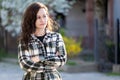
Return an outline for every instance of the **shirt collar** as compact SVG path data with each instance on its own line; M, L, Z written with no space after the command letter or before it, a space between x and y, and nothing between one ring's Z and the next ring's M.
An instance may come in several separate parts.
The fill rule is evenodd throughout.
M50 30L46 29L46 34L44 38L47 39L49 37L51 37L52 30L51 32ZM39 41L35 35L33 34L31 34L31 36L32 40Z

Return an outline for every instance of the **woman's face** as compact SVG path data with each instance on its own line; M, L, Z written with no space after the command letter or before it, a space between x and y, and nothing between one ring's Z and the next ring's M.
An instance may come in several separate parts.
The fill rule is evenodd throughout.
M46 12L44 8L43 8L39 9L39 10L36 16L37 18L36 17L36 22L35 23L36 29L45 29L45 28L47 25L48 17Z

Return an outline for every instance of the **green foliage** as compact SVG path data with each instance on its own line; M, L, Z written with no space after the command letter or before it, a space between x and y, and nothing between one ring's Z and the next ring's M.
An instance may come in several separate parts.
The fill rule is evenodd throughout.
M108 40L106 42L107 51L108 55L108 59L110 62L114 62L115 57L114 53L115 49L114 43L112 41Z
M76 40L70 37L67 37L65 34L64 29L61 29L60 32L62 35L63 39L65 43L66 48L68 57L71 58L72 58L78 55L82 50L81 46L81 42L80 41L76 41Z
M17 54L9 53L7 53L4 49L0 49L0 60L2 60L4 58L16 58L17 60Z
M5 56L6 58L6 53L4 49L0 49L0 59L4 58Z
M68 60L66 64L72 66L78 65L77 64L77 63L73 61Z
M60 32L62 36L65 36L65 32L64 28L60 28L59 32Z
M120 73L116 73L110 72L112 73L107 73L108 76L120 76Z
M115 63L115 45L113 41L109 40L107 40L106 43L107 50L108 56L108 60L111 62ZM120 59L118 57L118 61L120 64ZM120 42L119 44L119 48L120 48ZM119 49L119 50L120 50L120 49Z
M107 0L96 0L96 3L97 7L105 8L105 3L106 5Z
M107 7L107 0L96 0L95 5L95 11L96 15L100 18L98 19L103 19L100 21L104 21L101 23L101 26L103 22L103 25L105 23L104 19L106 19L106 15Z

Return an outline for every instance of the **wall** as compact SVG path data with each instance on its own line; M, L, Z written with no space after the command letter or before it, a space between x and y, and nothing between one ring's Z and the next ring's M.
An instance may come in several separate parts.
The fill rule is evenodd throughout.
M77 1L72 7L72 9L71 9L66 17L66 33L67 35L72 37L77 38L81 36L83 40L82 44L83 46L81 47L88 48L89 48L89 30L86 17L85 10L86 7L84 6L86 6L85 1Z
M79 1L75 3L69 13L66 17L66 25L68 32L67 33L68 35L77 36L77 37L80 36L88 36L88 28L86 22L87 24L85 14L83 11L84 8L85 10L85 3Z
M114 0L114 22L118 17L120 20L120 0Z

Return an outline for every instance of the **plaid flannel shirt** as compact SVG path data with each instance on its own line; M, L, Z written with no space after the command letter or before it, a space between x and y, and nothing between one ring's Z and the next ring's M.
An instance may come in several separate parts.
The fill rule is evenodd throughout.
M61 78L57 70L55 69L57 68L64 65L66 62L67 57L66 52L65 46L62 38L61 34L60 34L56 32L54 32L46 31L46 34L43 40L43 43L38 39L37 38L34 34L31 34L31 39L29 43L28 44L28 49L25 48L25 44L22 44L20 40L19 42L18 49L18 57L20 65L21 68L27 72L24 75L25 78L26 74L30 72L30 79L27 80L61 80ZM30 59L35 56L38 56L40 59L40 61L35 63L36 62L34 62ZM58 52L59 54L56 53Z

